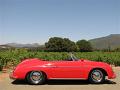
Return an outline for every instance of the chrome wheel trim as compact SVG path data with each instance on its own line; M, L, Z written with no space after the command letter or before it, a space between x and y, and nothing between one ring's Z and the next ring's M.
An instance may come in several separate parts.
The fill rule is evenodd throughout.
M101 82L103 78L103 74L102 71L98 70L94 70L91 75L92 80L95 82Z
M31 81L35 83L36 84L38 84L42 79L42 75L43 77L42 72L34 71L30 73L30 77Z

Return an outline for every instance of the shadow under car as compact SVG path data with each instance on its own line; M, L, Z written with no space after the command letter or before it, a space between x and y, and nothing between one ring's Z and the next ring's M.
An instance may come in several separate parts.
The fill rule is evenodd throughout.
M97 84L92 84L87 80L47 80L45 84L43 85L99 85ZM17 85L30 85L24 80L16 80L12 82L12 84ZM105 82L100 85L105 84L116 84L116 82L109 80L105 80Z

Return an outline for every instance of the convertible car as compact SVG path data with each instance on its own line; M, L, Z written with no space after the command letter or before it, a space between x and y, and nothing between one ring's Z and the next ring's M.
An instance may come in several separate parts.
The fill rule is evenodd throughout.
M44 84L46 80L57 79L55 80L59 79L66 80L70 79L79 80L79 79L88 80L92 83L99 84L104 82L106 78L109 79L114 79L116 76L111 67L109 64L101 62L97 62L88 60L78 59L72 54L69 59L60 61L47 61L35 58L33 59L28 59L24 60L11 72L10 77L10 78L15 79L19 79L28 80L26 81L30 84L36 84L34 85L40 84Z

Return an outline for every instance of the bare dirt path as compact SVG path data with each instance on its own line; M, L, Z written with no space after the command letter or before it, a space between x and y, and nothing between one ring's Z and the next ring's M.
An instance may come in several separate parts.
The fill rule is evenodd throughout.
M77 81L74 80L64 81L58 80L60 81L49 81L44 85L28 85L26 82L22 81L16 81L10 80L8 76L10 75L6 74L0 74L0 90L120 90L120 67L115 67L114 70L116 72L117 76L117 78L113 80L108 80L103 84L95 85L97 84L89 84L89 82L85 81L80 80L82 81L77 80L79 81L75 80Z

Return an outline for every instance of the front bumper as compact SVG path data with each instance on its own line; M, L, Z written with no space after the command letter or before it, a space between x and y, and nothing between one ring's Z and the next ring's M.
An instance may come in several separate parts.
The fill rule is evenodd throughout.
M114 73L110 76L107 77L110 79L115 79L116 78L116 74Z

